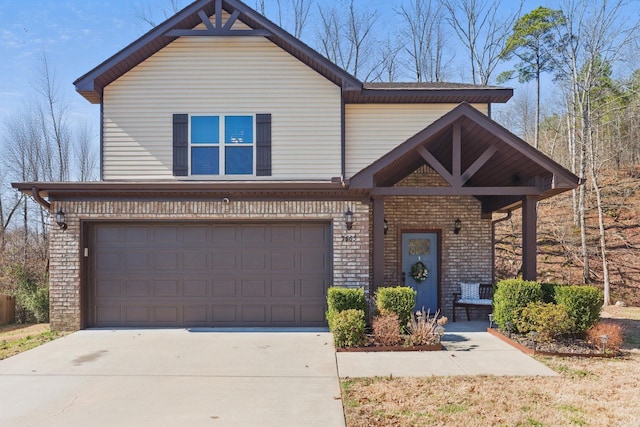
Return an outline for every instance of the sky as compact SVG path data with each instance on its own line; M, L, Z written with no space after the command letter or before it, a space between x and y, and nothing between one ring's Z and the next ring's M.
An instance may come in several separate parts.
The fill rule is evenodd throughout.
M139 18L139 11L143 8L153 8L157 11L170 6L172 0L0 0L0 126L10 118L21 112L34 96L34 85L41 73L41 58L45 54L58 85L60 98L67 106L68 117L76 122L87 122L97 138L99 123L99 106L91 104L75 92L73 82L149 30L150 26ZM393 9L401 4L401 0L355 0L378 14L377 31L384 31L386 22L399 19ZM560 0L526 0L524 8L525 13L542 4L549 7L557 7ZM640 13L640 0L630 0L630 10L635 14ZM307 25L307 40L312 39L316 27L314 21ZM342 0L315 0L315 4L329 2L335 3ZM192 0L179 0L178 4L183 7L189 4ZM155 12L157 23L162 21L162 13ZM274 21L273 9L267 9L267 15ZM266 0L267 8L272 7L276 0ZM244 0L250 6L255 7L256 0ZM503 4L510 4L512 0L505 0ZM509 86L517 87L516 83Z

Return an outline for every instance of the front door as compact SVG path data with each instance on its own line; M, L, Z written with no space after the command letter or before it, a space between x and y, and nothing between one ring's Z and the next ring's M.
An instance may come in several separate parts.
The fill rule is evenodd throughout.
M424 308L425 311L429 310L432 314L436 312L438 308L438 233L412 233L402 233L402 274L404 285L411 287L417 291L416 304L415 311Z

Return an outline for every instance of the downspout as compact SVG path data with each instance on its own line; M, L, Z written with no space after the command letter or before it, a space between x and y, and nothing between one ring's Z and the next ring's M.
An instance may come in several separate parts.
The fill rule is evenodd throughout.
M36 186L32 186L32 196L37 203L49 211L50 211L51 207L50 203L45 200L40 196L39 191Z
M495 255L496 250L495 245L496 245L495 234L495 225L501 222L506 221L510 219L513 211L509 210L506 216L492 221L491 226L492 224L492 283L495 283Z

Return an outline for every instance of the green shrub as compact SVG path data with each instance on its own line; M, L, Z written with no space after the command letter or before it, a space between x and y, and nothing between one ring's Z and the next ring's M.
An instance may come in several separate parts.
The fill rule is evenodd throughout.
M349 309L339 312L334 312L332 320L332 330L334 341L336 347L355 347L364 345L366 341L365 330L365 312L362 310Z
M332 320L335 314L350 309L366 311L367 304L363 288L357 289L353 289L341 287L329 287L327 297L328 309L326 316L330 329L333 329L332 324Z
M597 287L591 286L557 286L555 289L555 300L557 304L562 304L566 307L570 317L572 318L575 324L573 332L580 334L584 333L590 328L597 323L603 302L603 297L602 293Z
M541 283L542 292L543 296L542 297L542 301L546 303L555 303L555 288L560 285L553 283Z
M520 311L526 307L529 303L542 301L543 293L540 283L532 281L527 281L520 279L508 279L497 282L493 300L493 317L498 326L502 329L508 329L508 323L518 328L515 322L520 315Z
M19 323L34 322L49 322L49 291L46 277L40 277L34 272L22 266L14 268L12 272L16 280L16 319Z
M396 287L382 287L377 290L376 295L376 307L380 313L389 312L395 313L398 317L402 328L406 327L411 319L415 303L417 292L413 289L409 287L404 287L398 286Z
M559 336L570 333L573 329L574 325L573 319L569 316L566 306L552 303L532 302L522 309L520 315L516 321L516 327L520 332L525 333L534 331L538 333L537 341L550 341Z

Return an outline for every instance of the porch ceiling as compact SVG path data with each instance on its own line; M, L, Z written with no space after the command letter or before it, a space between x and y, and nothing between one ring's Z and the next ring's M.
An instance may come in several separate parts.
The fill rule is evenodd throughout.
M484 213L513 209L519 206L522 199L528 195L542 199L577 187L582 182L579 178L468 104L463 103L447 114L354 176L349 183L351 189L369 188L373 196L402 195L449 195L464 194L474 196L482 201ZM414 188L395 186L398 182L425 164L434 169L448 182L449 186Z

